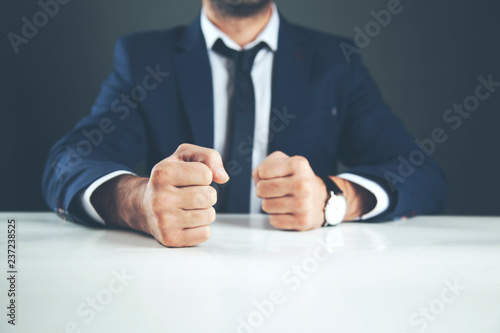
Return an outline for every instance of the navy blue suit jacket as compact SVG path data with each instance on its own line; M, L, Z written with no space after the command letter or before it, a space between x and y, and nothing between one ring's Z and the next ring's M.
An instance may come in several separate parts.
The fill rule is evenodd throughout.
M366 177L379 183L390 195L391 207L372 221L380 221L417 214L438 213L444 208L446 193L446 180L438 165L428 156L421 160L423 153L401 122L388 108L357 53L352 54L349 62L339 45L352 41L290 24L281 16L278 47L273 70L271 126L268 152L281 151L289 155L301 155L307 158L317 175L336 175L338 160L348 166L348 172ZM65 136L55 144L49 155L43 179L43 192L49 206L65 218L88 223L84 214L69 207L76 195L100 177L117 170L131 170L143 160L148 171L158 162L172 154L181 143L190 143L206 147L213 147L214 130L212 77L206 46L198 19L191 25L178 27L164 31L137 33L120 38L116 46L113 72L104 83L90 115L84 118ZM407 162L411 153L415 163Z

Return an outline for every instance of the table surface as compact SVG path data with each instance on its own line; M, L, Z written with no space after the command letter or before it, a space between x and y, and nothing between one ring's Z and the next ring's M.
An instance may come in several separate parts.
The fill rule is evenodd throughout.
M15 327L8 325L4 312L0 325L0 332L218 332L367 332L371 333L454 332L500 333L500 217L421 217L379 224L352 223L306 232L288 232L271 229L265 215L219 215L212 228L212 238L197 247L178 249L165 248L150 237L125 231L94 229L59 220L53 213L1 213L1 255L5 272L7 259L7 219L15 218L17 225L17 315ZM0 284L3 313L6 305L7 280L2 277Z

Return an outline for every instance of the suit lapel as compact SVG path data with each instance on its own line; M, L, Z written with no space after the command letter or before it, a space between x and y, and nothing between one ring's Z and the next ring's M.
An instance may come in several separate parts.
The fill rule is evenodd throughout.
M268 151L270 153L279 150L291 155L296 155L299 148L294 141L294 128L299 125L302 113L307 112L306 105L311 57L310 47L308 47L308 41L288 22L280 15L280 24L278 48L274 61L273 71L271 117L271 124ZM273 124L279 124L273 127Z
M202 33L199 18L194 23L185 30L178 41L177 45L177 49L174 53L175 68L180 91L181 98L189 121L193 140L193 144L213 148L213 131L214 127L213 106L213 86L210 63L204 38Z

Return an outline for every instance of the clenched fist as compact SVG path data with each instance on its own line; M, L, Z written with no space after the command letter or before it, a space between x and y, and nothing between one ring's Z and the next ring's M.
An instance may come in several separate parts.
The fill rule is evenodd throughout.
M324 209L329 196L324 182L315 174L306 158L299 156L290 157L282 152L273 152L259 166L254 169L252 174L256 187L257 196L263 199L261 208L270 215L270 224L276 228L280 229L304 231L320 227L325 222ZM373 209L376 203L376 199L372 193L358 185L337 177L332 178L345 195L348 205L345 220L353 220Z
M326 186L320 178L315 175L306 158L299 156L290 157L282 152L274 152L265 159L259 166L254 169L252 174L256 187L256 193L258 197L263 199L261 208L270 215L270 224L276 228L281 229L304 231L320 227L324 221L324 209L327 198Z
M149 179L128 175L118 177L104 184L95 191L92 197L92 203L101 216L108 222L120 225L151 234L161 243L169 247L179 247L192 246L206 241L210 236L210 224L215 221L215 210L213 206L217 201L217 194L215 189L209 185L213 182L221 184L227 182L230 178L224 169L221 157L217 151L188 144L182 144L173 155L163 160L154 166Z

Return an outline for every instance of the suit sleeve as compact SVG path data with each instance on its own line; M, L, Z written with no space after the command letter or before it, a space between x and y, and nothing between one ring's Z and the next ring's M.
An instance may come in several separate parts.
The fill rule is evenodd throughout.
M93 223L77 208L70 208L74 198L96 180L118 170L122 170L131 172L134 165L145 158L147 151L147 145L144 122L138 106L129 96L133 88L139 84L134 81L126 48L126 39L121 38L117 43L115 50L113 71L104 83L90 115L78 122L74 128L54 145L50 151L44 172L42 183L43 194L50 208L59 213L63 218L87 224Z
M341 134L341 147L340 158L349 168L345 172L361 176L376 182L386 191L390 199L390 204L388 210L368 221L384 221L419 214L436 214L442 212L445 205L447 190L447 184L443 172L427 151L419 146L414 138L407 132L399 118L394 115L384 101L373 80L363 65L359 56L355 53L350 64L351 76L351 83L344 116L344 124Z

